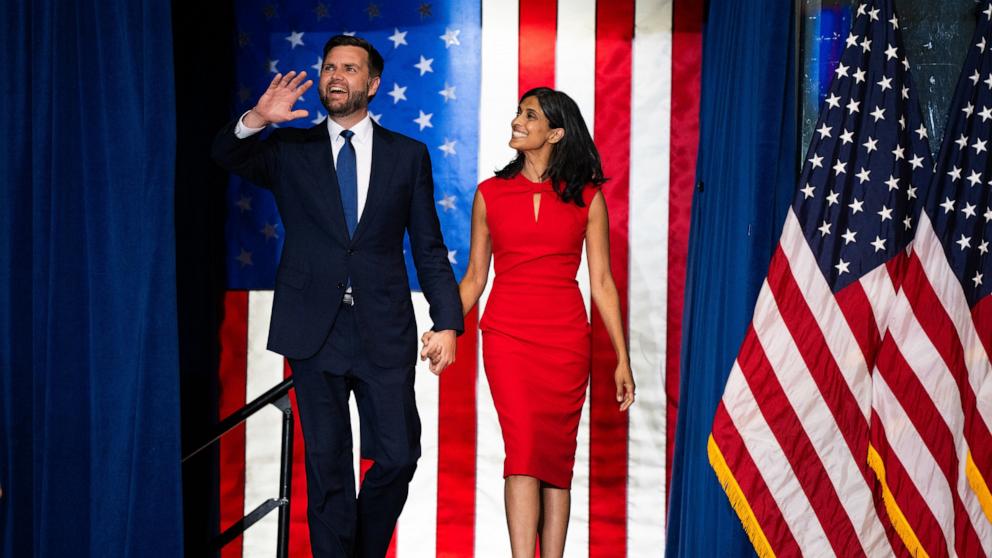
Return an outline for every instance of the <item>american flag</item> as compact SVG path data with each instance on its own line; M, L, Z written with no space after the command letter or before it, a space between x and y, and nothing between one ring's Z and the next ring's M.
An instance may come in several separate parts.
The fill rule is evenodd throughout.
M901 288L892 303L891 315L875 365L872 405L870 462L879 479L887 510L899 535L913 555L946 556L992 556L992 497L988 491L992 474L992 369L988 358L992 351L992 258L988 255L992 232L992 176L987 146L992 138L992 8L986 0L959 79L939 157L919 222Z
M892 0L869 0L859 4L804 161L799 186L754 311L753 319L734 365L715 418L708 449L712 465L759 555L860 556L906 555L907 549L888 502L869 463L873 417L873 370L907 262L906 251L920 222L920 209L932 175L933 164Z
M520 93L540 84L562 89L577 101L601 151L608 182L605 189L611 220L612 268L622 299L639 399L628 415L617 414L612 378L614 354L601 321L592 311L594 344L591 392L581 418L567 557L663 556L667 485L678 390L678 355L684 270L697 138L702 5L691 0L626 0L598 3L594 0L487 0L477 3L443 2L238 2L238 67L237 114L250 107L275 71L315 70L324 41L333 34L352 31L372 41L387 60L382 85L369 109L382 125L425 142L433 160L437 208L456 275L460 278L466 266L471 203L476 185L510 160L509 127ZM391 550L391 556L507 557L510 553L502 500L502 441L481 359L477 320L485 305L485 293L459 340L458 361L438 379L421 367L416 387L423 426L423 452ZM222 417L268 389L290 373L282 357L265 350L275 268L284 232L268 193L234 179L230 185L229 284L221 342ZM221 441L221 530L276 492L278 479L279 415L270 408ZM303 455L297 433L290 545L293 556L308 552ZM275 515L255 525L224 551L224 556L272 556L275 548ZM430 327L425 299L413 283L411 289L420 330ZM301 103L315 121L323 112L312 91ZM584 265L578 276L588 304L588 275Z

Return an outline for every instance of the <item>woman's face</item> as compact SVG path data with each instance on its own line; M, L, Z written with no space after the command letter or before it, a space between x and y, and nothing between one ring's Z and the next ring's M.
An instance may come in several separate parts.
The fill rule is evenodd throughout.
M537 150L556 143L561 139L564 131L560 128L551 128L548 120L544 113L536 96L530 96L522 100L518 107L516 116L511 123L512 132L509 147L519 151L526 151Z

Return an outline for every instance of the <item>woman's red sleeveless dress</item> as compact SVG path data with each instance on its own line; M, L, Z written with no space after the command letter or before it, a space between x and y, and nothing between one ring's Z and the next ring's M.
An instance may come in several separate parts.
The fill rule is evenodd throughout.
M578 425L589 379L590 365L590 329L584 302L576 280L588 217L588 208L597 189L590 186L583 191L584 207L560 201L548 181L535 184L521 175L511 179L492 178L478 185L485 202L496 276L480 323L485 368L505 442L504 476L530 475L556 487L570 488L573 471ZM535 219L534 194L540 194L539 212Z

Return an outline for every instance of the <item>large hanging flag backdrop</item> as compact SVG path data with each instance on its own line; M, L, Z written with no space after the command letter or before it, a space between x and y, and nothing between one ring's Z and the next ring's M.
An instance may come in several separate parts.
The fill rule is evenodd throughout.
M355 33L372 41L387 60L381 87L369 110L382 125L426 143L434 164L435 196L451 263L460 278L467 262L470 210L476 184L513 158L507 143L519 93L541 84L564 90L577 101L600 149L608 181L605 190L611 221L612 269L621 294L639 400L627 416L617 413L612 379L614 354L599 317L591 310L594 340L591 390L580 426L567 557L663 555L668 466L678 389L678 353L685 251L697 135L701 9L691 1L624 0L617 2L535 0L448 2L244 2L238 4L237 114L249 108L276 71L305 70L315 78L324 42L335 33ZM502 499L502 440L480 357L477 318L485 307L485 294L478 310L469 315L456 363L438 379L420 368L416 386L423 425L423 454L390 552L390 556L509 556ZM229 190L229 286L222 332L221 413L222 417L276 384L290 372L282 357L265 350L275 270L284 233L269 193L233 178ZM270 408L221 441L221 529L277 491L280 416ZM297 435L291 533L292 555L308 552L301 436ZM273 513L224 550L224 556L271 556L274 548L276 527ZM421 330L430 327L427 307L410 264L412 296ZM311 116L291 125L312 126L324 115L315 90L300 103ZM578 278L588 301L587 272L583 265Z

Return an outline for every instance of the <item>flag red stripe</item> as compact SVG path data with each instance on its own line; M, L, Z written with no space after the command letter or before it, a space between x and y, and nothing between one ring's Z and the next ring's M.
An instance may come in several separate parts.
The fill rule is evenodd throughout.
M721 451L730 471L732 471L737 482L771 546L782 556L802 556L801 550L778 506L745 445L722 400L718 406L712 431L713 437Z
M861 412L858 402L834 359L826 340L803 295L796 282L784 253L780 245L773 256L767 280L784 322L788 328L826 405L834 417L842 435L863 475L868 481L867 450L868 443L867 434L868 424Z
M955 546L959 555L967 555L966 549L981 548L976 531L970 521L957 491L958 481L958 462L953 436L929 393L905 359L889 333L886 333L886 341L880 348L878 354L877 371L884 377L885 381L910 420L947 480L950 487L953 507L956 519L956 529Z
M473 555L474 549L475 508L477 425L476 385L478 376L477 363L477 307L465 319L465 333L458 339L457 360L440 376L438 414L437 532L436 553L437 558L454 558Z
M518 97L530 89L540 86L555 87L555 52L557 29L557 0L519 0L519 50Z
M289 394L294 420L294 427L292 476L289 537L289 556L311 556L307 512L307 506L308 498L306 488L305 450L295 388ZM288 360L284 359L284 379L289 377L293 374Z
M893 283L893 288L897 291L901 288L903 276L909 259L907 253L903 251L901 251L885 263L889 276Z
M875 351L880 343L880 335L871 303L861 283L856 281L835 294L835 298L846 321L848 327L854 336L867 362L867 367L870 371L874 366Z
M671 485L671 477L679 397L680 358L686 263L699 133L699 112L702 57L702 28L704 3L693 0L675 0L673 8L673 18L671 94L670 169L668 215L667 307L666 311L667 327L665 344L666 350L665 374L666 406L666 487Z
M807 433L784 391L771 364L768 360L754 328L749 326L737 361L764 419L781 447L812 507L835 553L846 556L865 556L862 547L849 516Z
M246 391L248 324L248 291L226 291L224 301L224 317L220 332L220 343L218 420L226 417L245 405ZM219 445L219 531L223 531L243 517L245 497L245 425L241 424L221 438ZM240 536L223 548L221 554L222 558L240 558L242 554L242 537Z
M921 544L930 556L934 558L948 555L943 533L929 506L922 496L897 457L893 452L885 435L881 420L874 410L871 417L872 426L871 431L872 445L877 451L885 465L885 476L886 482L898 506L912 527Z
M980 471L992 471L992 435L978 414L976 397L968 378L968 371L965 364L963 349L954 324L926 276L918 256L915 252L910 259L903 286L914 313L921 326L940 354L958 386L962 408L966 410L977 410L972 412L965 412L965 435L975 463Z
M634 0L597 3L595 79L596 100L594 134L608 181L602 190L609 210L610 230L611 268L619 296L623 324L627 317L629 251L628 247L631 105L632 79L632 44L634 28ZM628 416L618 412L613 377L616 365L616 356L601 318L594 310L592 324L592 361L590 399L590 419L589 558L626 556L626 533L627 507L626 503Z

